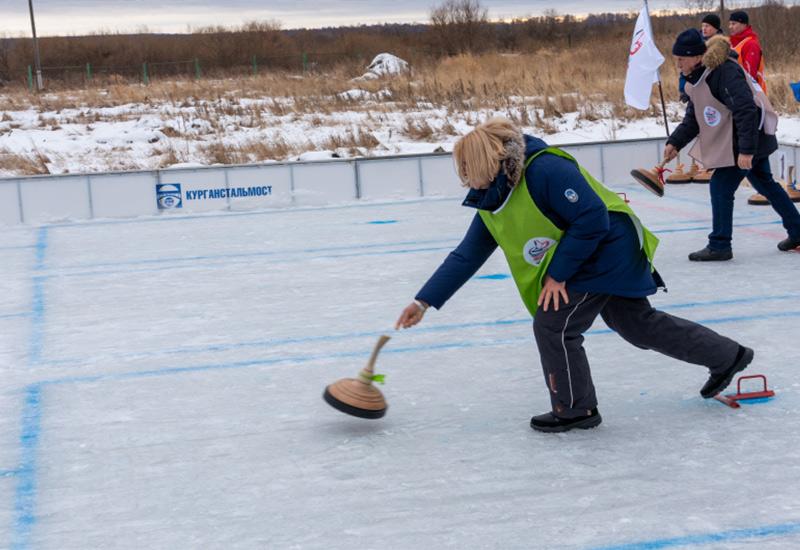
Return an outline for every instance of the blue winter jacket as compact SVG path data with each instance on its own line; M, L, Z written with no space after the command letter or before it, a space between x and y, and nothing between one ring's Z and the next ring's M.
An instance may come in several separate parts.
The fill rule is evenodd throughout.
M567 290L630 297L643 297L654 293L662 284L656 272L655 280L646 257L640 246L636 230L628 215L609 211L582 175L576 165L568 159L545 153L531 163L525 173L528 191L539 209L551 222L564 232L548 269L548 274L557 281L566 281ZM415 297L438 309L482 266L498 246L477 212L462 241L448 256ZM469 190L463 206L492 211L501 206L510 191L505 174L500 173L487 190ZM543 140L525 135L526 158L547 146ZM575 191L578 201L572 202L565 195L575 196L567 190Z

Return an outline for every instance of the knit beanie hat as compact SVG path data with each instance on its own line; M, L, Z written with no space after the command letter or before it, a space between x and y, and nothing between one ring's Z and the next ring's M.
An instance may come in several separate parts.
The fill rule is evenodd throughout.
M735 11L730 14L730 21L735 21L747 25L749 24L749 19L748 14L744 11Z
M701 33L696 29L692 28L686 30L679 34L672 48L672 54L677 56L688 57L703 55L707 49Z
M703 17L702 22L710 25L719 31L721 28L721 20L719 16L713 13L709 13Z

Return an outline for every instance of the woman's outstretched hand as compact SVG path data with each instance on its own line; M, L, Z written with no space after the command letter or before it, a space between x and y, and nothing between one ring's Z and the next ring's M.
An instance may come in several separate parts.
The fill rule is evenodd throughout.
M409 328L419 323L422 319L427 308L427 304L421 303L422 305L416 301L409 304L402 312L396 323L395 328L396 330L402 328Z
M565 282L558 282L548 275L545 278L541 293L538 299L537 305L542 307L545 312L547 311L551 300L555 311L559 311L560 302L560 298L563 299L563 304L568 304L569 300Z

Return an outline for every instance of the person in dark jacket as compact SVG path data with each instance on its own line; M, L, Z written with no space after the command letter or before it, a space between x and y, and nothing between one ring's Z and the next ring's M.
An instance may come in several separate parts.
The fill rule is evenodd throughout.
M670 176L666 178L666 183L676 183L678 184L690 182L701 183L709 183L713 172L700 167L694 158L688 171L684 171L684 166L678 158L678 164L676 168ZM716 14L710 13L705 15L701 21L701 33L704 41L708 41L712 36L724 34L721 28L721 20ZM687 103L690 99L685 92L686 76L681 72L679 72L679 95L681 103ZM736 56L735 52L731 51L731 56Z
M764 195L781 218L788 237L777 244L780 251L788 251L800 246L800 215L783 188L773 179L768 156L778 149L776 136L777 116L763 91L730 56L730 42L723 36L714 36L705 43L697 30L689 29L678 36L672 49L679 68L687 78L686 92L690 97L683 121L668 138L663 157L667 161L676 157L679 150L697 137L697 141L689 154L708 169L715 169L710 184L713 225L707 247L688 255L691 261L722 261L732 259L732 229L734 193L745 176L759 194Z
M704 40L706 40L718 34L723 34L721 27L721 19L716 14L710 13L704 16L701 21L701 28L700 30ZM688 97L685 93L685 86L686 78L684 74L679 72L679 92L681 101L684 103L688 102Z
M704 16L701 21L701 33L705 41L718 34L723 34L720 17L713 13L709 13Z
M461 243L452 251L397 319L396 328L416 326L430 305L439 310L477 271L500 245L503 250L522 299L534 319L533 329L553 410L530 419L533 430L555 432L596 427L602 421L583 344L583 335L598 315L627 341L642 349L650 349L709 369L710 375L700 394L709 399L727 387L736 373L744 369L753 359L753 351L703 326L654 309L646 298L664 284L651 264L658 240L644 227L630 208L617 194L604 187L562 150L549 147L540 139L525 135L507 119L496 118L478 126L455 144L454 158L460 179L471 188L463 204L477 211Z

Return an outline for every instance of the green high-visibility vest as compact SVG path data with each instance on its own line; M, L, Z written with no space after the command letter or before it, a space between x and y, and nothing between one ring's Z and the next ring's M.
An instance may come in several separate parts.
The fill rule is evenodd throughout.
M505 203L495 212L478 210L482 220L504 253L523 302L531 314L535 316L538 298L541 293L543 280L563 233L539 209L528 192L524 171L522 179L511 192ZM644 227L633 211L618 194L608 189L578 164L573 157L558 148L549 147L535 153L526 161L525 169L540 155L548 153L568 159L575 163L586 180L611 212L621 212L629 215L637 231L640 244L653 269L653 258L659 241L657 237ZM567 200L578 200L577 193L568 189L565 193Z

